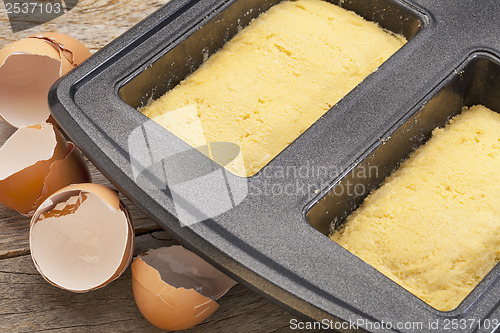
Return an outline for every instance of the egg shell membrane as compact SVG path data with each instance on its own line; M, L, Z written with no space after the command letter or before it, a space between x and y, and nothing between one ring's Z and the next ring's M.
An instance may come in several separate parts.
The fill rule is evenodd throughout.
M204 296L192 289L176 288L163 281L162 280L158 271L144 262L141 258L137 258L132 264L132 284L135 301L139 309L145 318L152 324L159 328L167 330L181 330L190 328L201 323L218 309L219 305L214 301Z
M26 38L9 44L0 50L0 101L0 116L8 123L17 128L25 126L47 122L50 116L50 109L48 103L48 93L51 86L55 81L76 66L66 58L62 49L56 44L48 40L36 38Z
M52 32L44 32L30 36L30 38L37 38L45 40L55 44L62 50L64 55L69 62L75 66L79 65L92 55L91 54L90 51L86 48L84 44L72 37L64 34Z
M100 288L110 283L119 277L126 269L132 259L134 247L134 229L127 209L120 203L117 192L102 185L94 184L76 184L65 188L55 193L43 202L35 213L31 221L30 228L30 244L32 259L37 269L45 280L55 286L60 288L79 293L83 293ZM76 201L72 198L85 198L89 195L94 195L100 199L103 204L109 209L122 212L127 224L127 238L124 247L124 251L120 262L112 274L106 279L100 283L88 288L72 289L51 280L44 272L37 259L37 255L33 249L34 239L34 226L38 223L42 223L44 219L53 218L61 218L61 223L64 223L63 219L77 212L83 202ZM81 190L76 187L84 188L86 190ZM43 220L39 218L43 215ZM63 207L61 210L61 203Z
M8 207L16 210L22 214L30 216L34 212L36 200L41 196L45 181L51 167L54 162L65 158L69 148L67 142L60 132L54 128L49 124L41 124L18 129L7 141L0 150L0 159L4 164L0 168L0 201ZM33 129L43 131L37 134L45 136L53 136L53 148L51 147L47 151L47 155L45 159L34 162L29 159L34 150L43 150L48 148L43 146L48 141L40 140L32 140ZM8 168L8 161L19 156L25 159L26 165L20 170L6 177L2 178L2 168ZM11 150L15 147L15 156L2 156L2 151Z

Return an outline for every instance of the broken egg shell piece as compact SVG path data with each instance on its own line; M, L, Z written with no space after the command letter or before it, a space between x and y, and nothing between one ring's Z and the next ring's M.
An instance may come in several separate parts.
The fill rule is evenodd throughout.
M0 202L8 207L16 210L24 215L31 215L35 208L35 203L41 195L47 177L54 162L65 159L68 153L69 146L62 134L50 124L41 124L20 128L10 137L0 149L0 190Z
M124 206L119 204L117 209L109 203L116 200L102 197L98 194L111 195L118 198L118 194L112 190L102 190L103 185L91 184L77 184L83 186L87 190L80 190L75 187L67 187L52 195L43 202L33 216L30 226L30 248L33 261L37 269L46 281L57 287L74 292L85 292L97 289L106 285L119 277L126 269L132 258L134 245L134 233L133 226L128 213ZM93 192L88 188L98 189Z
M68 148L67 155L63 159L55 161L50 167L50 171L45 179L41 194L35 203L35 207L38 207L50 195L63 188L72 184L87 183L91 181L91 175L84 159L79 149L73 144L73 143L67 142Z
M59 73L60 61L47 56L43 56L27 54L14 54L9 56L0 68L0 116L8 123L13 126L18 128L47 121L50 115L50 111L48 103L48 92L52 84L60 77Z
M53 194L53 196L60 193L74 191L74 193L79 193L79 192L96 194L101 199L117 211L121 211L125 214L129 227L131 231L127 240L127 249L131 249L128 254L128 256L124 256L121 264L117 272L118 274L116 278L120 276L126 269L131 261L132 261L135 236L133 224L128 211L124 205L120 201L117 191L101 184L87 183L78 183L69 185ZM45 204L51 204L47 200ZM43 202L41 206L44 206Z
M71 191L89 192L97 194L101 198L107 203L115 209L120 210L121 205L119 197L116 191L106 186L98 184L90 183L79 183L77 184L73 184L66 187L54 193L55 194L62 192Z
M79 183L75 184L72 184L54 193L54 195L64 192L76 191L74 193L83 192L94 193L109 205L118 211L122 211L125 215L131 232L127 241L127 248L132 248L128 255L124 257L117 273L118 273L118 277L125 271L131 261L132 261L135 236L133 224L128 211L124 205L123 206L120 200L117 191L103 185L91 183ZM50 204L50 201L45 203Z
M48 92L53 83L59 78L75 67L65 56L57 44L38 38L26 38L9 44L0 50L0 116L8 123L17 128L47 122L50 115L50 111L48 103Z
M155 326L165 330L181 330L190 328L201 323L218 309L219 305L214 301L206 297L191 289L177 288L163 282L158 271L145 263L139 258L134 261L132 265L133 279L133 292L136 303L141 312L148 321Z
M87 58L91 56L91 53L83 43L72 37L61 33L51 32L44 32L30 36L30 38L37 38L49 41L57 45L63 52L63 54L66 58L72 65L77 66L84 62Z
M218 309L219 305L215 301L227 292L236 282L190 251L180 246L172 246L153 250L136 258L132 264L132 276L134 297L137 305L141 312L148 321L159 328L167 330L181 330L189 328L201 323Z
M60 54L58 49L55 45L40 39L36 39L24 38L9 44L0 49L0 65L3 65L8 57L17 54L28 54L33 55L46 56L56 60L60 60Z

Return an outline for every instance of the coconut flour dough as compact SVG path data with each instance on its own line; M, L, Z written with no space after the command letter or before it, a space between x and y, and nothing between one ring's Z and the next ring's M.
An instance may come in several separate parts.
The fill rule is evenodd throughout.
M500 260L500 165L500 115L482 106L474 106L452 119L445 128L435 129L430 140L416 151L395 171L388 177L383 185L368 196L360 208L350 215L342 228L330 235L333 240L436 309L446 311L456 308L472 290Z
M141 110L145 114L182 139L194 146L215 142L233 142L241 148L242 161L227 164L226 169L239 176L252 176L285 148L352 89L377 68L406 42L404 37L391 34L374 23L366 21L356 14L322 0L300 0L293 2L286 1L272 7L252 22L182 82L164 95ZM161 115L180 109L186 110L189 114L163 117ZM184 118L189 120L189 124L177 121Z

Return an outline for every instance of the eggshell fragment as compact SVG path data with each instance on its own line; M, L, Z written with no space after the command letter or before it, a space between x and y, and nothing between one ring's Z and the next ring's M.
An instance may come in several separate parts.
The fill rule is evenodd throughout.
M34 206L37 207L50 195L62 188L74 183L90 182L90 174L87 166L79 149L71 142L67 142L68 147L67 154L64 159L58 160L51 165L50 170L45 179L41 195L36 201Z
M190 251L180 246L171 246L153 250L136 258L132 264L132 276L134 297L141 312L148 321L159 328L167 330L183 330L194 326L202 322L217 310L219 306L215 301L225 294L236 282Z
M10 137L0 149L0 198L0 202L24 215L31 216L38 205L42 202L52 193L70 184L90 181L90 173L79 151L72 143L68 143L61 133L50 124L47 123L20 128Z
M87 59L91 54L89 50L82 43L76 39L70 36L64 34L53 32L44 32L30 36L30 38L36 38L49 41L57 45L62 50L63 54L71 64L75 66L79 65Z
M117 192L99 184L76 184L67 187L53 194L42 203L33 216L30 226L30 248L33 261L40 274L50 283L60 288L75 292L85 292L105 286L120 276L125 270L132 259L134 244L134 229L128 213L124 206L120 204Z
M48 102L48 92L52 84L60 77L68 72L89 57L90 53L81 43L66 35L54 33L44 33L10 43L0 50L0 117L15 127L21 127L45 122L49 119L50 113Z

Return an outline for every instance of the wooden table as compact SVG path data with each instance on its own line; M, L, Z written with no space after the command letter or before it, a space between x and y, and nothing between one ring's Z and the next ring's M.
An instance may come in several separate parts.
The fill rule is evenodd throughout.
M29 252L28 237L29 219L20 215L0 204L0 332L31 332L36 331L65 332L153 332L160 331L146 321L137 308L134 301L131 286L131 273L130 268L117 280L99 290L83 294L74 294L54 287L43 280L34 267ZM68 34L82 41L91 51L95 52L168 1L164 0L80 0L76 7L66 14L40 26L19 32L13 33L10 26L4 5L0 3L0 48L11 42L41 31L55 31ZM220 308L202 324L185 332L289 332L289 322L294 316L238 284L227 293L219 302ZM136 255L151 248L155 248L176 243L167 232L163 231L126 198L122 196L123 201L129 209L134 221L136 232ZM15 130L0 119L0 147ZM111 185L92 164L88 162L95 183Z

